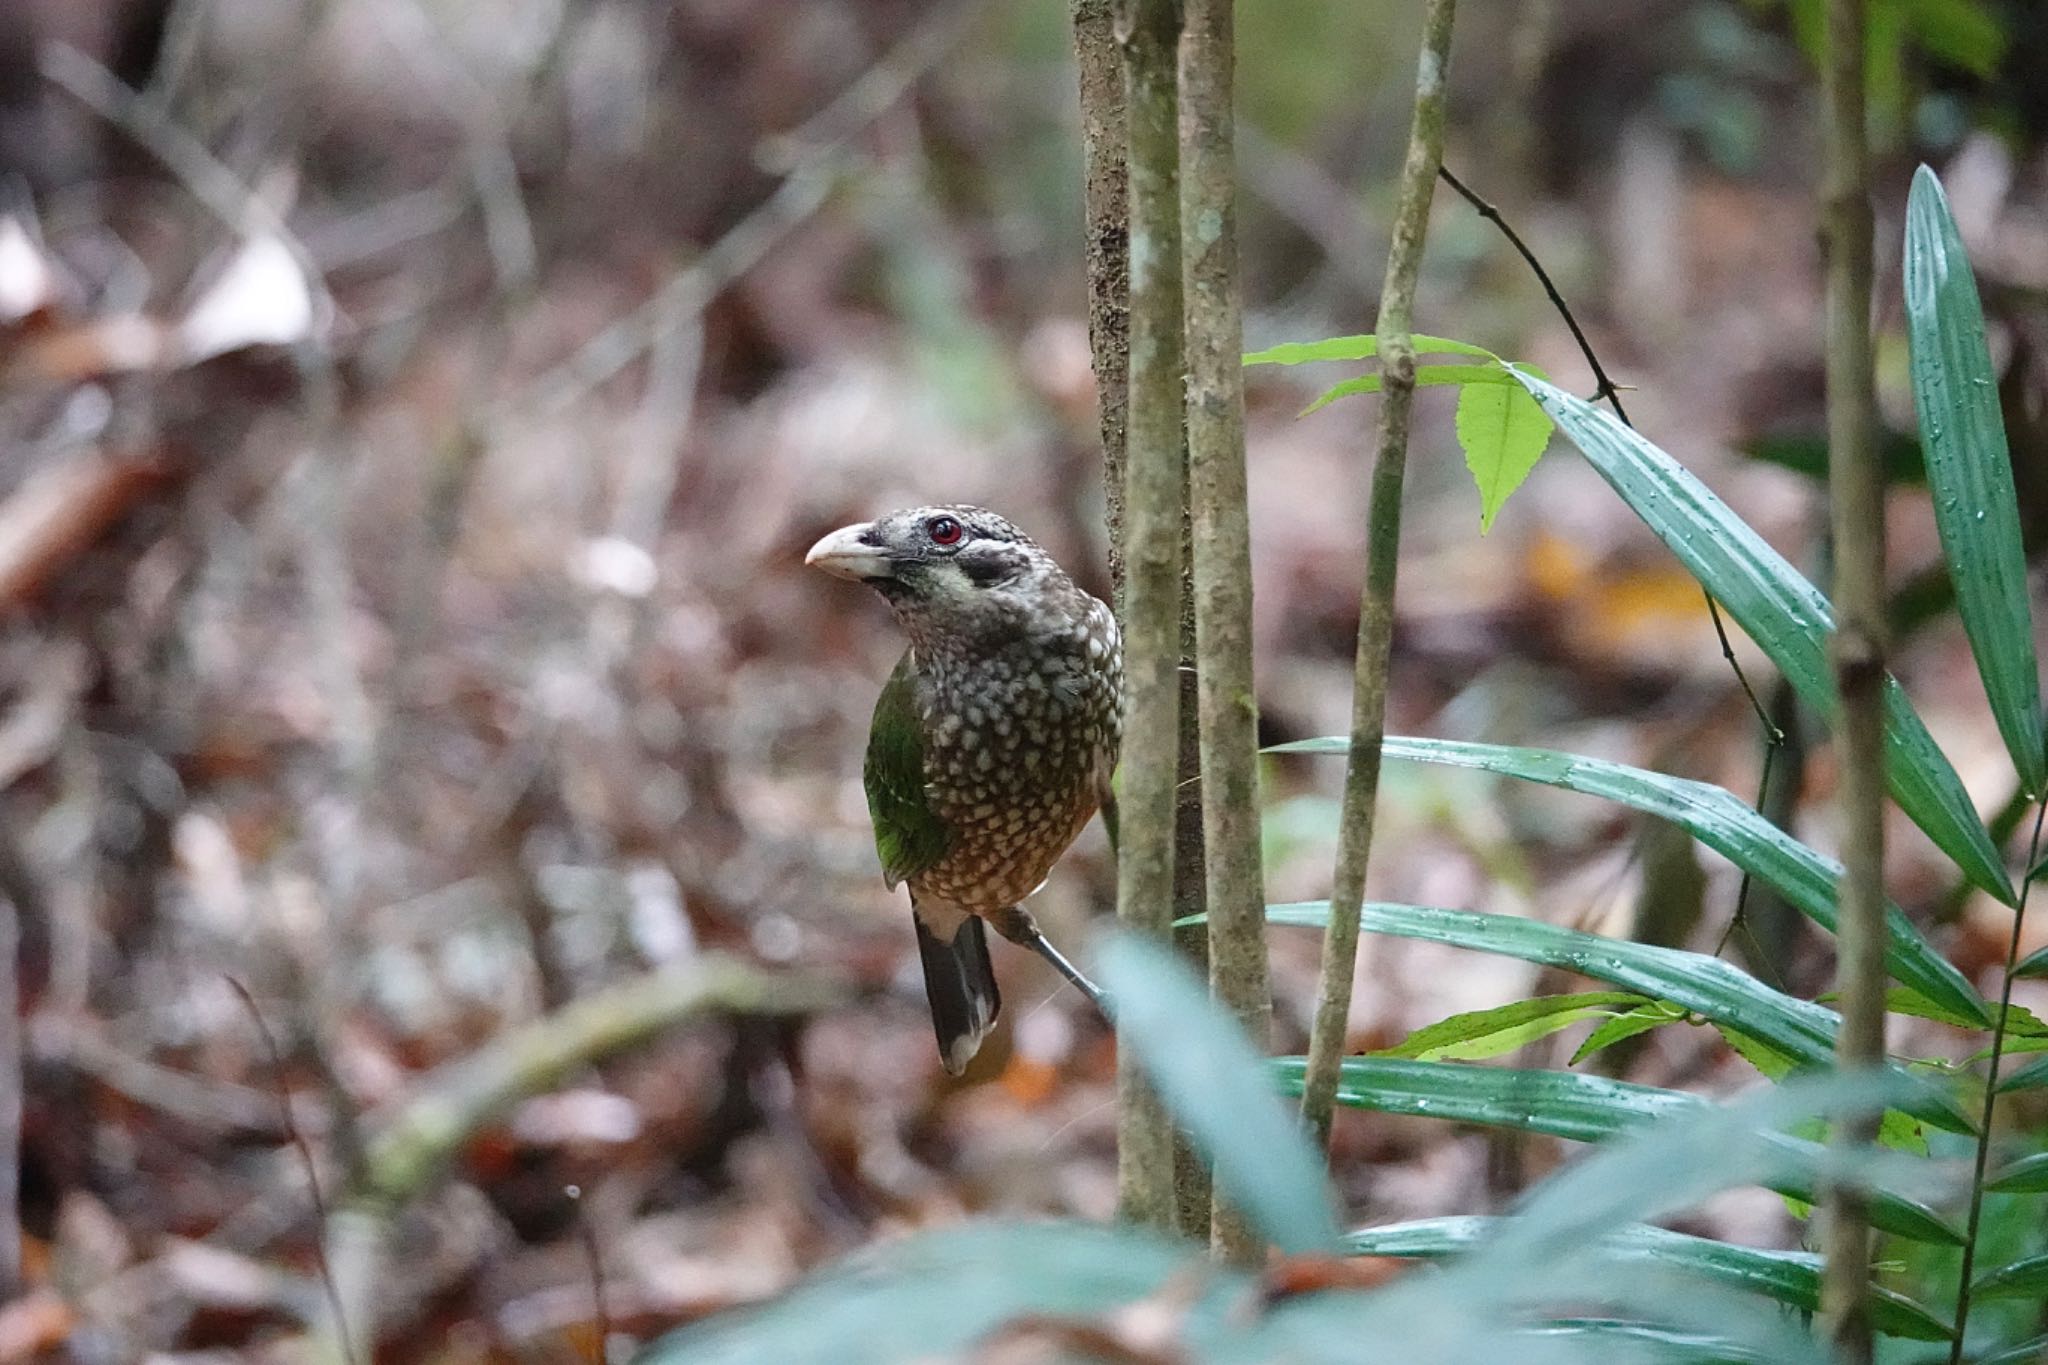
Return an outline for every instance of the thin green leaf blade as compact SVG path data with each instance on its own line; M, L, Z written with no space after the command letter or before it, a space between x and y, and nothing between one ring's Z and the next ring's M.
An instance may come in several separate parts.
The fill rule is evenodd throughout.
M2034 1089L2048 1088L2048 1057L2043 1057L2001 1078L1996 1090L2001 1094Z
M1602 1246L1626 1263L1677 1268L1734 1289L1756 1294L1808 1312L1818 1310L1821 1257L1812 1253L1757 1249L1641 1224L1621 1229L1602 1240ZM1345 1235L1345 1249L1354 1255L1437 1261L1456 1256L1486 1241L1499 1227L1499 1219L1482 1216L1454 1216L1419 1220L1361 1230ZM1881 1333L1917 1340L1940 1341L1952 1338L1948 1326L1909 1298L1880 1288L1873 1303L1874 1323Z
M2037 1153L2010 1163L1985 1185L1985 1190L2002 1193L2048 1193L2048 1153Z
M2048 1358L2048 1334L2043 1334L1978 1359L1977 1365L2039 1365L2044 1358Z
M1382 758L1476 769L1602 798L1669 821L1777 891L1798 910L1832 934L1836 925L1841 865L1806 846L1721 787L1611 762L1541 749L1389 735L1382 744ZM1897 906L1888 906L1887 968L1891 975L1937 1008L1973 1027L1989 1027L1992 1017L1989 1006L1954 965L1930 945ZM1270 752L1348 753L1348 737L1330 737L1274 746Z
M1827 1008L1777 992L1724 960L1701 954L1608 938L1537 921L1496 914L1376 902L1361 907L1361 930L1475 949L1553 966L1653 998L1667 1000L1717 1023L1727 1023L1761 1040L1807 1069L1830 1068L1838 1017ZM1972 1123L1947 1093L1921 1078L1909 1078L1916 1102L1899 1107L1950 1132L1973 1133ZM1327 927L1328 901L1268 906L1268 923Z
M1283 343L1243 355L1242 363L1247 366L1272 364L1291 365L1329 361L1377 360L1379 340L1375 334L1358 334L1308 342ZM1492 360L1499 359L1491 351L1473 344L1446 338L1417 334L1411 338L1416 355L1456 354Z
M1130 935L1114 935L1104 941L1097 958L1104 986L1115 1002L1115 1024L1120 1044L1129 1048L1155 1089L1195 1144L1213 1162L1217 1186L1268 1241L1291 1253L1326 1251L1335 1244L1334 1200L1325 1168L1294 1120L1275 1103L1259 1057L1234 1023L1217 1009L1206 991L1168 949Z
M1486 535L1507 498L1522 484L1544 452L1555 427L1540 405L1517 385L1468 385L1460 391L1456 415L1456 435L1481 498L1481 532Z
M2016 965L2013 975L2024 978L2048 977L2048 946L2032 953Z
M1603 1143L1659 1120L1701 1112L1709 1102L1690 1094L1580 1073L1354 1056L1341 1062L1336 1101L1348 1107L1535 1133L1570 1141ZM1959 1244L1962 1237L1923 1202L1892 1190L1873 1195L1872 1222L1890 1232L1937 1244ZM1798 1167L1797 1178L1774 1180L1769 1187L1787 1196L1813 1202L1825 1153L1820 1144L1782 1134L1773 1140ZM1299 1095L1306 1064L1303 1057L1280 1057L1268 1064L1283 1095Z
M1705 1018L1730 1022L1764 1039L1805 1066L1830 1066L1837 1018L1826 1008L1777 992L1727 962L1701 954L1614 939L1513 916L1372 901L1362 907L1362 930L1464 947L1553 966L1653 998L1666 999ZM1327 901L1268 906L1268 922L1323 928L1328 924Z
M1583 1073L1369 1057L1348 1057L1341 1062L1336 1102L1348 1107L1537 1133L1570 1141L1597 1143L1666 1116L1693 1112L1706 1102L1689 1094ZM1283 1095L1299 1094L1306 1059L1282 1056L1269 1063Z
M2032 1297L2048 1295L2048 1255L2038 1255L2002 1266L1976 1279L1972 1287L1973 1298L1984 1299Z
M1490 1009L1460 1013L1414 1031L1400 1043L1373 1055L1424 1060L1482 1060L1510 1052L1589 1018L1610 1016L1618 1009L1649 1003L1633 992L1606 991L1540 996Z
M1957 607L1998 727L2026 790L2038 795L2048 788L2048 744L2044 744L2041 697L2017 500L1996 379L1986 341L1981 302L1965 249L1936 174L1923 164L1915 174L1909 198L1904 256L1904 300L1915 402L1937 527L1956 592Z
M1811 584L1677 461L1609 414L1511 365L1511 371L1630 507L1770 657L1801 697L1829 719L1837 703L1825 642L1834 627L1831 605ZM2017 899L1998 852L1952 765L1934 742L1896 682L1887 675L1884 686L1888 782L1898 804L1973 883L2011 906Z

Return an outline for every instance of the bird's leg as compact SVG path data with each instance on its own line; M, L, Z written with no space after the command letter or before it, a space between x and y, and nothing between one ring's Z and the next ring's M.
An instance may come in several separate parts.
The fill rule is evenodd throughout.
M1033 917L1019 905L986 915L989 922L1004 938L1035 951L1087 998L1107 1018L1112 1018L1108 997L1067 958L1054 947L1037 926Z

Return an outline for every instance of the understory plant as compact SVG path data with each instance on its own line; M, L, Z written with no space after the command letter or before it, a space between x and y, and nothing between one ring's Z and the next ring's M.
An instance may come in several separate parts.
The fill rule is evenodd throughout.
M2012 910L2008 953L1996 1000L1987 1000L1896 906L1887 906L1888 1009L1983 1034L1984 1046L1961 1061L1895 1056L1886 1063L1899 1088L1879 1132L1883 1144L1916 1157L1966 1155L1972 1174L1959 1200L1930 1205L1884 1189L1871 1200L1870 1219L1921 1272L1917 1285L1942 1311L1887 1293L1875 1313L1887 1360L2034 1361L2048 1342L2035 1334L2048 1292L2048 1236L2037 1196L2048 1192L2048 1158L2018 1142L2001 1158L1993 1127L1999 1098L2048 1087L2048 1057L2011 1069L2013 1055L2048 1052L2048 1025L2010 1000L2014 980L2048 974L2048 952L2019 960L2027 895L2041 856L2039 805L2019 881L1896 679L1883 679L1886 777L1892 797L1971 884ZM1671 1025L1710 1026L1772 1083L1829 1068L1840 1018L1827 1004L1793 998L1714 956L1626 942L1537 922L1448 909L1369 903L1364 929L1522 958L1589 978L1603 986L1455 1016L1424 1028L1390 1050L1344 1061L1338 1103L1593 1142L1704 1101L1571 1069L1614 1044ZM1911 370L1927 477L1948 572L1985 695L2027 800L2039 803L2048 765L2017 499L1979 299L1963 246L1935 175L1923 167L1910 195L1904 269ZM1458 433L1480 489L1484 525L1532 467L1553 430L1562 433L1774 663L1802 700L1826 721L1838 705L1826 647L1836 621L1829 600L1685 468L1623 422L1529 370L1464 342L1416 337L1418 349L1477 361L1429 367L1428 383L1461 386ZM1384 761L1463 766L1594 796L1674 823L1833 934L1843 869L1717 786L1602 760L1523 747L1388 737ZM1353 1251L1409 1257L1458 1257L1489 1234L1484 1220L1449 1218L1368 1230L1349 1239ZM1598 1021L1563 1069L1538 1071L1470 1066L1586 1020ZM1255 365L1369 358L1371 337L1271 347L1246 358ZM1639 1250L1705 1273L1732 1249L1639 1228ZM2033 1311L1969 1329L1973 1301L2026 1301ZM1321 927L1329 918L1323 902L1271 907L1271 922ZM2031 1222L2002 1202L1995 1248L1984 1217L1985 1197L2036 1198ZM1750 1288L1810 1310L1815 1283L1803 1279ZM1277 746L1281 752L1345 754L1350 741L1330 737ZM1335 384L1312 407L1378 387L1370 373ZM1299 1089L1304 1060L1275 1061L1283 1088ZM1808 1192L1774 1186L1800 1202Z
M1369 902L1363 929L1540 963L1598 984L1435 1022L1381 1053L1342 1060L1338 1104L1595 1144L1497 1217L1458 1215L1346 1231L1318 1153L1274 1094L1299 1091L1305 1058L1264 1059L1167 949L1140 937L1112 937L1097 955L1124 1051L1214 1168L1218 1192L1281 1257L1258 1273L1217 1264L1198 1246L1131 1224L984 1222L918 1236L860 1257L772 1304L673 1333L647 1361L893 1360L1013 1345L1023 1357L1350 1361L1371 1341L1377 1358L1407 1362L1822 1362L1835 1358L1810 1316L1820 1305L1821 1257L1690 1236L1657 1225L1719 1189L1746 1184L1777 1191L1802 1213L1830 1186L1859 1188L1890 1268L1870 1300L1881 1360L2015 1365L2040 1358L2040 1305L2048 1296L2048 1156L2037 1142L1995 1140L1996 1104L2048 1087L2048 1024L2010 1002L2015 979L2048 975L2048 953L2017 956L2026 898L2040 857L2039 814L2018 881L1900 685L1883 681L1890 794L1968 882L2012 910L2010 948L1996 999L1987 999L1897 906L1888 907L1889 1010L1978 1033L1984 1045L1960 1061L1899 1055L1860 1075L1834 1068L1835 1009L1776 989L1718 956L1603 937L1525 917ZM1928 477L1960 616L2022 789L2038 801L2048 772L2016 499L1976 288L1937 179L1923 169L1912 187L1905 260L1911 366ZM1824 719L1836 705L1826 648L1834 617L1828 600L1683 466L1627 425L1523 367L1468 343L1416 336L1417 351L1457 360L1418 368L1418 384L1460 386L1460 434L1489 522L1556 430L1573 443ZM1832 933L1843 869L1718 786L1567 752L1426 738L1387 738L1384 760L1464 767L1580 793L1673 823ZM1670 1027L1711 1028L1760 1074L1755 1088L1731 1103L1589 1073L1578 1065L1622 1041ZM1587 1020L1595 1026L1562 1068L1475 1065ZM1845 1153L1814 1140L1829 1117L1881 1112L1880 1145ZM1251 364L1370 359L1371 337L1263 350ZM1327 902L1269 906L1271 925L1324 926ZM1387 1281L1369 1268L1390 1258L1433 1265ZM1341 737L1278 746L1290 752L1343 753ZM1370 373L1343 382L1326 399L1373 392Z

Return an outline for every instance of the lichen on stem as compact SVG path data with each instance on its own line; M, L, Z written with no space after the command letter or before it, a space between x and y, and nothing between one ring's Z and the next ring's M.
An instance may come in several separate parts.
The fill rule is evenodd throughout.
M1187 423L1197 660L1197 694L1210 982L1213 994L1261 1048L1266 1045L1271 1015L1258 818L1256 709L1252 653L1252 586L1245 450L1241 296L1235 228L1232 0L1187 0L1181 55L1181 168L1182 252L1188 376ZM1232 1260L1251 1262L1264 1248L1240 1218L1219 1203L1210 1232L1217 1252Z
M1183 468L1183 325L1178 230L1177 49L1181 15L1178 0L1123 0L1116 17L1116 35L1123 57L1129 136L1130 373L1124 515L1124 653L1128 698L1119 793L1118 919L1125 931L1168 939L1174 911L1175 809L1179 782ZM1156 1096L1125 1058L1119 1074L1119 1205L1125 1219L1164 1228L1174 1227L1176 1212L1172 1127Z

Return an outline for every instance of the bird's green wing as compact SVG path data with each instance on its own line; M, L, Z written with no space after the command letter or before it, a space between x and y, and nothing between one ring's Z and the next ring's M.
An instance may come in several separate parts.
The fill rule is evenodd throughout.
M933 866L944 856L950 841L949 831L930 806L926 791L921 723L916 704L912 653L906 652L877 700L864 767L864 783L885 881L890 887Z

